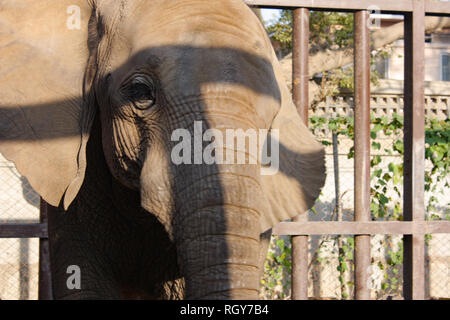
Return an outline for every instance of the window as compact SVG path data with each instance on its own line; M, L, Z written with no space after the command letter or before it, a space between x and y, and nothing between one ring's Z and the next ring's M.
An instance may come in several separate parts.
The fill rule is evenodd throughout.
M441 80L444 81L450 81L450 53L443 53L441 56L441 67L442 73Z
M389 57L385 58L382 58L378 59L373 67L373 69L377 71L380 76L381 79L389 79Z

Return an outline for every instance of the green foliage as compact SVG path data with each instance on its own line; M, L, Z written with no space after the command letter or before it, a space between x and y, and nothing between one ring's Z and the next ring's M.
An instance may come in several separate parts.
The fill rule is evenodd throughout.
M339 271L338 279L340 283L341 298L345 300L349 298L350 294L349 295L350 287L354 286L353 282L349 281L346 281L346 273L353 271L353 264L354 242L354 237L349 237L337 236L336 240L338 248L338 262L337 271Z
M388 220L399 221L403 220L402 203L403 163L384 162L381 153L392 156L404 156L403 140L395 139L390 148L385 148L379 140L380 136L389 137L399 137L403 130L403 117L395 113L391 118L371 116L372 155L371 162L371 199L370 208L373 220ZM427 205L428 219L434 220L443 219L450 220L450 210L445 211L444 218L437 214L438 202L435 194L444 190L438 190L439 182L444 182L444 188L448 188L449 155L450 135L450 123L449 119L443 120L427 119L425 126L425 159L433 166L425 172L425 191L430 195ZM275 250L271 250L265 265L265 276L261 284L267 289L265 294L277 285L279 289L288 290L289 281L283 281L283 276L290 279L291 269L291 249L290 244L276 237ZM376 292L378 297L383 297L399 294L402 275L400 271L403 263L403 242L395 244L390 235L384 239L383 245L388 255L386 262L377 261L377 267L385 273L380 289ZM329 235L319 246L313 257L316 263L328 263L320 255L322 246L330 241L334 241L334 246L338 248L338 262L339 280L341 287L341 297L346 300L350 295L350 289L355 285L350 281L346 281L348 272L352 272L354 245L353 238L339 236L331 238ZM354 139L354 122L353 117L324 118L313 115L310 119L310 129L314 132L322 130L329 130L349 139ZM354 148L350 147L347 153L348 158L354 158ZM331 140L322 140L323 145L327 146L331 145ZM388 191L388 186L398 196L394 197ZM426 235L426 244L431 239L431 235ZM277 293L278 297L286 298L286 295Z
M310 14L310 50L311 56L320 51L335 50L339 50L352 48L354 43L353 32L354 15L349 13L313 11ZM337 94L343 89L352 91L354 88L354 70L352 65L348 65L332 70L328 70L322 73L321 85L319 94L316 96L314 104L324 100L328 96ZM292 32L293 14L291 10L282 10L280 18L274 23L267 26L267 31L271 38L280 42L283 51L288 52L292 50ZM384 48L373 52L371 62L374 67L375 61L388 57L391 53L390 49ZM373 68L371 75L371 81L373 85L378 85L379 73Z
M285 49L292 49L292 26L293 16L291 10L282 10L281 15L278 21L274 24L267 27L267 31L272 38L279 41Z
M310 44L313 50L317 50L320 48L329 47L333 45L337 45L340 48L353 45L353 14L330 12L310 12ZM292 49L292 29L293 15L291 10L282 10L280 17L277 22L268 26L267 31L272 38L281 42L286 49Z
M397 164L392 162L384 164L380 155L375 153L381 150L381 143L376 140L380 135L398 137L403 129L403 117L395 113L391 118L371 116L371 126L372 150L375 154L371 158L372 177L371 202L370 206L373 219L382 218L392 220L402 220L401 204L386 196L388 183L392 181L394 190L401 199L400 186L403 182L403 163ZM447 179L450 162L449 152L450 138L450 119L443 120L427 119L425 135L426 139L425 159L431 162L433 168L425 172L425 192L437 192L438 182L445 181L445 188L449 187ZM310 120L310 127L313 131L319 129L327 129L354 140L354 117L338 117L329 119L313 116ZM391 149L383 149L385 153L392 156L404 156L404 145L402 140L396 139L392 145ZM429 212L436 208L437 200L436 196L431 196L427 207ZM352 146L348 152L348 158L354 158L354 149ZM331 144L330 140L325 140L321 142L326 146Z
M291 241L286 241L282 238L277 236L273 236L270 245L268 254L264 264L264 275L261 281L261 288L262 286L261 294L262 298L269 299L285 299L289 298L289 293L286 294L290 289L291 282L289 281L292 268L291 261Z
M433 168L430 174L433 175L438 173L438 181L444 180L449 169L450 159L449 154L450 132L450 122L447 118L445 121L429 120L428 123L428 127L426 131L426 158L432 162ZM446 185L448 188L448 181Z

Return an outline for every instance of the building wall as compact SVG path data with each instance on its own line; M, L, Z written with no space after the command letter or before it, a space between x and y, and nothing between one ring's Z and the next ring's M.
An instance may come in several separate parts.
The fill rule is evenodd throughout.
M450 34L440 34L438 35L433 35L431 42L425 44L425 81L442 81L442 54L446 53L450 54ZM392 54L388 59L388 71L387 78L395 80L404 80L404 40L399 40L392 46Z

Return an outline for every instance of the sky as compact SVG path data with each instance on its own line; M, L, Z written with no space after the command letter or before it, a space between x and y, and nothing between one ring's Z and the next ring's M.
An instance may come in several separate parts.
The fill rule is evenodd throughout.
M271 21L278 17L280 13L280 10L276 9L262 9L261 12L262 15L264 20L266 23Z

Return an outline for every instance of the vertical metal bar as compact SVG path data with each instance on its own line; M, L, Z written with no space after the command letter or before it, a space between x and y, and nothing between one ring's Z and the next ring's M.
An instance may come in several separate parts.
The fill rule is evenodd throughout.
M306 125L308 125L309 92L309 10L304 8L300 8L293 11L293 61L292 90L293 100L301 117Z
M38 299L41 300L53 300L52 289L52 285L50 264L49 247L49 242L48 238L41 238L39 241L39 276ZM48 223L47 210L47 205L41 198L40 207L40 223Z
M342 212L341 197L340 186L339 163L339 159L338 138L338 134L335 132L332 133L333 153L333 166L334 170L335 190L335 200L336 220L338 221L342 221Z
M299 113L306 125L308 125L308 111L309 101L308 92L309 78L308 74L309 52L309 10L304 8L300 8L293 11L293 72L292 78L293 82L293 99ZM308 236L292 236L292 299L297 300L308 300ZM295 221L307 221L308 218L306 212L295 219Z
M371 57L370 52L370 36L368 26L368 21L370 16L369 12L364 10L355 12L354 32L355 42L354 60L355 76L355 149L354 166L355 170L354 175L354 199L355 221L371 221L370 208L370 61ZM369 275L368 270L370 266L370 235L359 235L355 237L355 298L359 300L366 300L370 299L370 291L367 285Z
M334 179L335 181L335 205L336 221L342 221L342 210L341 199L340 187L339 164L339 158L338 139L338 135L336 131L332 132L333 156ZM337 238L338 250L339 254L341 254L343 246L343 236L339 235ZM341 297L343 300L346 293L346 287L347 287L345 283L341 281L340 285L341 293ZM339 276L343 278L345 275L345 271L339 267Z
M420 0L413 0L413 12L405 15L405 67L404 74L405 78L404 91L404 178L404 221L423 221L425 212L424 203L424 155L425 151L424 86L424 72L425 20L424 2ZM404 277L403 290L405 299L425 299L425 243L423 234L404 235Z
M19 251L20 256L19 260L21 263L19 271L19 281L20 289L19 300L29 300L30 281L30 274L29 261L30 263L29 254L29 248L30 238L22 238L19 240L20 244L20 253Z

